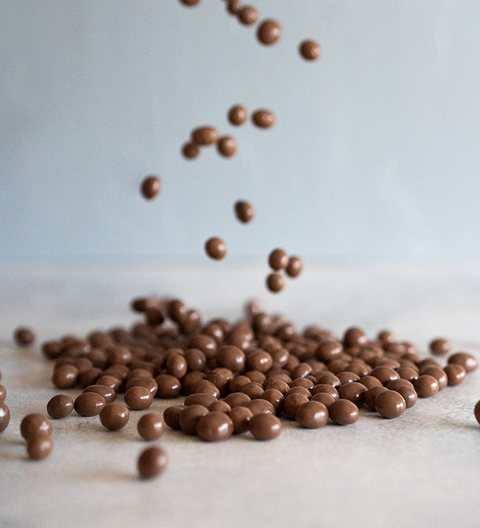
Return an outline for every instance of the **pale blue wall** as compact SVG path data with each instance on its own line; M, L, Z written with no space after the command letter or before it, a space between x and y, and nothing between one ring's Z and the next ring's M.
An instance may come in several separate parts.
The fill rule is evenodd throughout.
M242 26L226 12L222 0L203 0L194 8L186 8L176 0L0 0L0 258L203 255L203 241L213 235L225 237L232 255L266 255L275 245L305 256L480 255L480 2L472 0L256 0L261 17L276 17L285 29L281 42L270 48L257 44L254 28ZM204 151L199 159L188 163L178 151L194 126L212 124L237 137L240 151L234 159L221 159L213 148ZM277 112L277 124L273 130L229 126L224 114L237 101L251 110L265 106ZM141 178L151 172L163 176L163 192L156 201L146 202L137 193ZM298 57L297 44L306 37L318 38L325 51L319 63L308 63ZM256 221L246 227L233 218L232 205L237 198L250 199L257 209Z

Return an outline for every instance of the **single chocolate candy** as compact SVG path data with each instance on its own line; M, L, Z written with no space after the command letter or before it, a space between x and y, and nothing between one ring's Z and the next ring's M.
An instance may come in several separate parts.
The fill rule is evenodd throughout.
M244 352L239 348L235 346L231 345L227 345L220 347L216 354L215 358L218 366L223 367L229 369L233 372L239 372L244 369L245 363L246 358Z
M278 271L286 268L289 262L289 258L286 252L282 249L274 249L270 254L268 260L269 265L274 271Z
M154 446L144 450L140 455L138 459L137 465L140 477L143 479L151 479L159 476L165 471L168 464L168 456L165 450L160 447Z
M65 389L72 388L76 385L79 374L79 370L75 365L69 364L63 364L55 368L52 378L52 382L55 387L59 389Z
M231 406L227 403L224 401L219 401L217 400L208 406L209 413L210 412L216 412L227 413L231 410Z
M242 7L241 0L227 0L227 9L231 14L236 15Z
M5 431L9 424L10 420L10 412L8 407L4 402L0 402L0 433L4 431Z
M339 425L346 425L353 424L358 421L359 415L358 407L352 402L348 400L343 399L339 399L332 403L328 408L329 416L331 420L335 423Z
M166 374L161 374L155 378L158 386L158 390L156 394L156 398L174 398L180 395L181 390L182 386L180 380L173 376Z
M317 401L308 401L297 408L296 419L300 426L305 428L314 429L322 427L326 425L329 416L327 408L324 404Z
M272 292L276 293L282 290L285 284L285 280L284 280L283 276L278 273L272 273L267 276L267 278L266 283L269 290Z
M80 394L75 400L74 403L74 408L77 413L82 416L87 417L97 416L106 404L105 400L100 394L93 392L88 392Z
M253 123L257 126L261 128L268 128L272 127L275 123L276 119L274 113L269 110L261 109L253 113L252 118Z
M211 145L217 143L219 136L218 130L216 128L209 126L206 126L195 129L192 133L192 141L198 145L205 145L203 146Z
M237 126L241 125L245 123L248 117L247 111L245 107L241 105L235 105L230 109L228 114L228 118L231 124Z
M271 45L277 42L280 38L282 34L282 29L279 23L275 20L271 19L267 19L261 23L259 27L257 32L257 36L260 42L265 45Z
M447 376L449 386L454 386L458 385L463 382L466 376L466 372L465 368L461 365L453 363L454 364L446 365L443 369Z
M58 419L64 418L71 414L74 406L73 400L69 395L60 394L51 398L47 404L47 412L51 418Z
M285 270L287 274L287 275L293 278L299 276L303 269L303 262L299 257L295 256L290 256L288 264Z
M213 259L219 260L224 258L227 253L227 247L225 243L222 239L215 237L211 237L205 244L205 250L208 255Z
M189 159L193 159L197 157L200 153L200 149L198 145L194 143L189 142L189 143L184 144L182 148L182 152L185 158Z
M116 431L121 429L128 423L130 414L128 409L125 405L117 403L111 403L104 406L100 412L100 420L103 426L110 431Z
M196 431L198 435L202 440L210 442L217 442L226 440L232 436L234 430L234 426L233 422L229 416L222 412L209 412L209 413L201 417L196 424Z
M235 204L235 212L237 217L241 222L246 223L250 222L253 218L255 213L253 206L249 202L243 201L237 201Z
M321 55L321 47L316 41L312 40L304 40L300 45L299 49L301 54L305 59L310 60L317 60Z
M453 346L451 342L447 339L443 338L436 338L430 342L429 347L432 354L439 355L445 355L452 351Z
M162 184L161 179L157 176L149 176L144 179L142 183L141 189L143 196L147 199L152 199L160 192Z
M151 406L153 399L153 394L148 388L140 386L134 386L127 390L124 397L125 402L130 409L135 410L143 410Z
M267 413L276 414L275 407L271 402L261 397L250 401L245 406L252 411L252 415Z
M23 438L28 441L32 438L37 437L50 437L52 433L52 424L49 418L44 415L40 413L32 413L25 416L22 420L20 427L20 431Z
M137 429L139 434L144 440L149 441L157 440L159 438L164 434L164 423L162 418L160 415L153 413L148 413L143 415L140 419L137 424Z
M368 338L364 331L360 328L356 327L351 327L345 331L343 340L344 346L351 347L355 346L364 345L368 343Z
M275 439L281 434L282 426L280 419L272 414L258 414L249 418L248 424L249 430L257 440L265 441Z
M234 137L230 136L223 136L218 139L217 145L217 149L220 154L225 157L231 157L236 153L237 149L237 143Z
M396 391L387 389L378 393L375 399L375 410L383 417L389 419L396 418L402 415L406 408L406 403L402 395Z
M467 373L475 371L478 367L478 360L471 354L463 352L458 352L448 357L448 364L458 364L464 367Z
M38 437L33 437L27 441L27 454L31 460L41 460L47 458L51 453L53 449L53 440L49 437L45 437L42 436Z
M30 345L34 342L35 338L35 334L32 329L25 327L20 327L15 330L14 335L14 339L17 345L20 346L25 347Z
M396 389L395 390L400 394L401 394L404 399L406 404L406 408L408 409L412 407L416 404L418 397L416 392L413 387L404 386Z
M413 382L416 391L419 397L424 398L432 397L437 394L439 389L439 384L436 378L432 376L428 375L420 375L418 379Z
M237 16L240 22L245 25L251 25L255 23L258 19L258 11L253 5L247 5L240 8L237 14Z
M344 383L338 387L338 391L340 399L345 399L353 402L358 408L364 403L365 393L367 389L364 385L355 381Z

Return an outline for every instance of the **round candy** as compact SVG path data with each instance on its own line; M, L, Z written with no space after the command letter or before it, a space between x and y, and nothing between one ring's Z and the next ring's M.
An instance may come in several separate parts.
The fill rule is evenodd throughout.
M265 45L271 45L277 42L280 38L282 34L282 29L279 23L275 20L271 19L267 19L261 23L259 27L257 32L257 36L260 42Z
M242 24L247 25L251 25L255 23L258 19L258 11L254 6L250 5L245 6L240 8L237 14L239 20Z
M276 293L282 290L285 284L285 280L284 280L283 276L278 273L272 273L267 276L267 286L269 290L275 293Z
M63 418L67 416L72 412L74 405L73 399L69 395L60 394L51 398L47 404L47 412L51 418L58 419Z
M215 237L211 237L205 244L205 251L212 259L219 260L223 259L227 253L227 247L225 243L222 239Z
M157 477L164 472L168 464L168 456L165 450L160 447L154 446L146 449L141 453L138 459L137 465L140 477L143 479L149 479Z
M164 423L162 418L160 415L153 413L149 413L143 415L140 419L137 424L137 429L139 434L144 440L149 441L157 440L159 438L164 434Z
M35 460L41 460L47 458L51 453L53 449L53 440L49 437L35 437L27 440L27 453L30 459Z
M199 147L196 143L193 143L189 142L191 143L186 143L182 148L182 152L185 158L189 159L193 159L197 157L198 156L200 152L200 148Z
M339 425L346 425L353 424L358 421L359 415L358 407L352 402L348 400L342 399L338 399L331 404L328 408L329 416L332 421Z
M209 413L201 417L196 424L196 431L199 437L205 441L212 442L224 441L231 437L234 430L234 426L233 422L229 416L222 412L209 412Z
M264 441L275 439L281 434L282 426L280 419L274 415L269 413L264 414L258 414L251 417L248 422L248 426L249 430L256 439Z
M152 199L160 192L162 183L161 184L161 179L157 176L149 176L144 179L142 183L141 190L143 196L147 199Z
M317 60L321 55L321 50L320 46L316 41L312 40L304 40L300 45L300 52L303 57L308 60Z
M228 117L230 123L236 126L242 125L246 122L248 115L247 111L245 107L241 105L235 105L229 110Z
M105 400L100 394L92 392L86 392L81 394L75 399L74 404L74 408L77 413L82 416L87 417L97 416L106 404Z
M128 408L124 405L119 403L109 403L111 404L106 404L100 412L100 420L103 426L110 431L116 431L121 429L128 423L129 419L129 412Z
M286 268L289 262L289 258L286 252L282 249L274 249L269 256L268 262L271 268L276 271Z
M285 271L286 271L287 275L288 275L293 278L299 276L303 269L303 262L300 258L296 256L289 257L289 261Z
M217 129L213 127L209 126L203 126L205 127L200 127L196 129L192 132L192 141L198 145L206 145L204 146L215 144L219 138L219 134Z
M31 345L35 339L35 333L30 328L24 327L20 327L15 330L14 335L14 339L17 345L23 347Z
M237 143L235 139L231 136L224 136L218 139L217 146L218 152L225 157L231 157L236 153L237 149Z
M261 128L268 128L272 127L275 123L276 119L274 113L269 110L262 109L256 111L252 116L252 120L255 125Z
M382 417L390 419L400 417L406 409L406 403L402 395L396 391L387 389L378 393L375 399L375 409Z
M250 222L254 216L254 209L252 205L248 202L244 201L237 201L235 204L235 212L237 217L241 222L246 223Z
M296 416L295 417L300 426L305 428L314 429L322 427L326 425L328 418L328 411L325 405L317 401L308 401L297 408Z
M25 416L22 420L20 427L20 431L23 438L28 441L33 438L38 437L50 437L52 433L52 426L51 422L49 418L40 413L33 413Z

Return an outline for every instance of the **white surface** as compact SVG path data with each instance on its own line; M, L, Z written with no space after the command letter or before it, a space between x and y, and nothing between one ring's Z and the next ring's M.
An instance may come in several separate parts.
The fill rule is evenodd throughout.
M105 329L118 324L129 324L137 318L128 312L128 301L134 296L155 293L176 295L205 312L206 317L221 316L238 317L247 292L258 292L267 310L283 312L300 326L317 322L339 333L352 324L362 325L372 337L382 328L392 328L400 338L414 341L424 353L429 339L442 335L452 339L456 348L480 354L480 273L478 263L395 263L308 266L303 277L289 282L283 295L273 296L263 291L264 265L229 267L216 263L194 266L160 262L142 265L81 265L57 267L31 266L2 267L0 293L0 367L12 416L10 427L0 435L0 526L4 528L120 526L157 527L237 527L338 526L399 527L478 526L477 503L480 487L478 467L480 427L473 417L473 406L480 397L479 373L472 373L460 387L446 389L433 399L423 400L397 420L388 421L366 411L354 426L342 427L331 425L317 431L300 430L294 423L285 422L281 438L264 444L246 435L211 445L169 430L159 442L170 454L169 470L158 480L143 482L136 478L136 457L146 444L137 437L135 426L140 414L133 411L129 425L118 433L105 432L96 418L69 417L53 423L55 448L50 458L40 462L26 461L25 446L19 432L19 422L26 412L44 411L47 400L57 392L50 385L51 364L43 360L37 348L22 350L11 345L11 333L17 325L28 324L35 328L41 341L69 333L83 334L95 328ZM162 410L169 402L154 400L153 410Z

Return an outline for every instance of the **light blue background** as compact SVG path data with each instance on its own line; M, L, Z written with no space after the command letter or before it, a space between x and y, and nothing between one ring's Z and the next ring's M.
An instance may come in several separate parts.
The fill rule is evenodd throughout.
M186 8L176 0L0 0L0 259L99 257L182 256L203 257L203 242L212 235L226 239L230 256L266 256L276 245L305 257L434 256L480 256L480 2L473 0L256 0L261 18L278 18L285 34L277 45L265 48L256 41L255 28L243 26L226 12L222 0L203 0L194 8ZM192 128L208 123L237 138L240 150L232 160L219 157L214 148L204 149L197 160L187 161L179 153ZM227 109L240 102L250 110L270 107L278 117L272 130L260 130L249 124L235 129L226 120ZM156 200L146 202L137 191L143 176L152 173L161 175L164 188ZM306 37L318 39L324 49L322 60L312 64L298 57L298 43ZM233 216L233 203L240 198L251 200L258 214L250 225L240 225Z

